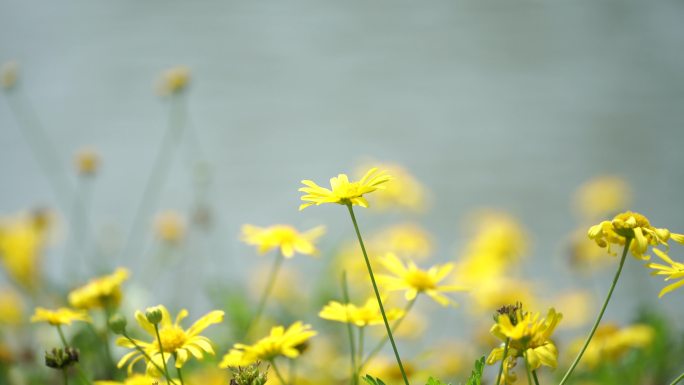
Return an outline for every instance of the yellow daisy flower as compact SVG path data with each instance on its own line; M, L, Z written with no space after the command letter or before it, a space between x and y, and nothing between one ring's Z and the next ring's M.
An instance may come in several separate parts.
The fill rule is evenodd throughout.
M617 361L632 349L645 348L651 344L655 336L655 330L650 325L642 324L636 324L620 328L617 324L610 323L599 326L594 335L583 356L582 363L593 369L603 363ZM570 347L570 351L578 352L584 344L584 337L575 341Z
M574 198L574 206L584 219L593 220L616 214L625 208L631 200L631 190L629 185L623 178L616 176L601 176L592 179L581 185L576 192Z
M386 163L378 165L377 168L385 170L392 176L392 180L386 184L384 189L375 194L372 201L373 207L379 210L385 210L397 208L418 212L423 212L427 205L427 189L407 170L403 167L397 164ZM361 175L369 168L365 165L358 174Z
M316 240L325 233L325 226L319 226L305 232L301 233L293 227L288 225L275 225L263 228L251 225L244 225L242 228L242 240L248 244L257 246L258 252L263 254L273 249L278 248L284 257L289 258L293 257L295 252L305 255L316 255L318 251L315 246Z
M46 322L53 326L62 325L69 325L74 321L91 322L91 318L85 311L79 310L74 310L67 308L60 308L56 310L51 310L40 307L37 307L30 321L34 323L37 322Z
M671 238L677 242L684 243L684 235L678 234L671 234L669 230L664 228L656 228L652 226L647 218L641 214L629 211L616 215L611 221L604 221L591 227L588 232L589 238L594 240L599 246L607 249L609 253L613 254L610 249L611 244L624 245L627 238L633 239L630 245L630 251L634 257L644 260L648 260L651 257L645 254L649 245L654 246L663 245L668 246L667 242Z
M116 381L103 381L105 380L98 381L94 381L93 385L152 385L157 384L161 385L166 383L166 379L147 375L143 374L136 373L129 376L122 382Z
M24 304L22 298L19 293L12 289L8 288L0 288L0 325L18 325L23 322L24 314Z
M407 267L394 253L388 253L381 260L382 265L394 275L377 275L378 281L386 291L406 290L405 295L406 300L413 300L420 293L424 293L443 306L447 306L454 303L442 292L465 291L464 287L456 285L440 285L439 282L446 278L453 268L453 264L436 265L427 270L420 270L413 261L409 261Z
M369 240L368 245L368 250L382 250L384 253L388 251L393 252L402 257L411 258L426 258L432 253L433 247L433 239L429 233L418 225L413 223L403 223L390 226L372 235Z
M350 303L344 304L334 301L330 301L319 313L319 317L328 320L346 323L351 323L359 327L364 327L370 325L378 325L384 322L376 298L369 298L364 305L360 307ZM386 309L386 315L388 320L395 320L404 317L404 311L400 309Z
M344 205L358 205L364 207L368 207L368 202L362 195L378 190L386 188L383 184L393 179L384 171L380 171L376 168L372 168L357 182L349 182L347 174L340 174L336 177L330 179L331 189L324 188L309 180L303 180L302 183L306 186L298 190L307 194L300 198L304 203L300 205L299 210L301 210L312 205L319 205L325 203L334 203Z
M9 277L26 288L33 289L42 282L39 278L42 253L48 238L48 233L51 223L50 213L44 210L37 210L29 214L22 214L0 219L0 259Z
M662 260L670 265L668 266L657 263L650 263L646 264L646 267L656 270L651 274L656 275L666 275L665 282L674 279L678 279L680 280L663 288L659 294L660 297L684 285L684 263L677 262L673 260L663 252L657 249L653 249L654 253Z
M128 270L124 268L118 268L114 273L93 279L85 285L70 292L68 298L70 305L76 308L83 309L103 308L109 306L118 306L121 301L122 294L121 289L121 284L128 278L129 274Z
M245 366L258 361L273 361L276 357L283 356L289 358L297 358L304 349L309 339L317 334L315 331L311 330L311 326L298 321L286 329L282 326L277 326L272 328L269 335L259 340L254 345L236 344L223 358L218 367L226 368L232 366Z
M188 315L188 311L183 309L179 312L174 322L171 321L171 316L166 307L159 305L155 308L161 310L161 319L158 325L163 354L157 339L154 325L148 321L145 314L136 310L135 317L139 324L152 338L150 342L134 340L136 344L144 350L154 363L147 361L147 373L151 375L160 375L155 366L163 367L162 356L166 362L172 354L175 358L175 366L180 369L191 356L202 359L205 352L213 355L214 351L209 339L198 334L209 326L223 321L224 312L216 310L208 313L199 319L185 331L179 323ZM125 337L119 337L116 342L119 346L135 349L121 358L117 365L120 369L130 360L127 371L131 372L134 364L145 357L136 349L134 344Z

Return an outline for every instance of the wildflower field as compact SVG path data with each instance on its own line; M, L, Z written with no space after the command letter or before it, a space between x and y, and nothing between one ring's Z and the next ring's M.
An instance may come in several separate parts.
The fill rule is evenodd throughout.
M512 108L505 113L518 127L489 136L486 121L460 121L471 128L454 127L444 111L420 104L439 105L446 90L409 69L345 76L336 84L308 79L293 67L313 68L297 55L279 51L266 44L244 68L282 54L295 64L252 93L225 91L213 65L167 65L145 79L143 98L134 90L110 111L90 101L64 101L64 108L83 103L80 119L98 121L100 112L127 128L84 135L67 134L51 103L65 97L35 79L45 67L0 55L2 172L6 174L0 205L0 385L266 385L550 385L629 384L652 385L684 383L684 206L676 187L682 185L681 109L651 95L650 111L628 104L647 99L639 86L616 97L625 130L602 130L602 122L576 135L565 129L526 130L519 125L546 116ZM320 119L330 127L296 130L296 114L316 116L314 109L299 109L302 90L284 92L278 84L299 75L298 86L343 89L351 78L350 89L385 76L405 81L416 105L407 105L400 91L382 91L397 118L381 120L384 103L366 109L352 97L337 107L314 91L307 100L322 109ZM429 69L447 44L425 31L426 26L452 26L438 11L410 15L392 10L390 19L416 27L412 48L419 50L428 42L421 68ZM140 62L113 63L136 82L84 72L94 96L118 82L135 85L158 55L143 56ZM230 8L277 42L280 36L267 28L271 13L304 21L274 4ZM412 60L387 37L400 30L376 11L363 14L384 43L382 54ZM331 25L310 21L304 37L346 46L328 35L342 15L306 3ZM370 126L348 131L334 117L357 114L386 126L376 132ZM233 116L212 131L202 113L215 108ZM408 130L406 126L440 121L425 111L439 111L447 124L440 129ZM684 82L662 70L665 87L681 98ZM179 12L211 23L213 13L184 4ZM226 106L243 106L265 102L264 119ZM671 120L670 132L658 118L649 129L640 126L655 111ZM654 45L653 54L684 65L682 58L664 54L669 44ZM493 9L458 8L478 17L509 6L497 2ZM15 4L10 8L20 16L45 13ZM159 125L158 136L148 134L138 120ZM534 100L547 99L521 87L513 92ZM149 111L132 113L118 111L140 103ZM233 42L233 49L249 56L247 44ZM329 51L314 43L301 53ZM403 71L425 81L410 85ZM16 49L23 60L41 56ZM416 98L422 87L440 89ZM655 8L664 21L671 8ZM571 102L580 117L592 115ZM511 67L535 66L511 59ZM283 128L259 128L281 120ZM563 93L582 89L564 83ZM236 32L250 29L236 22ZM108 36L94 27L98 39ZM76 22L74 32L87 30ZM356 59L374 56L366 51Z

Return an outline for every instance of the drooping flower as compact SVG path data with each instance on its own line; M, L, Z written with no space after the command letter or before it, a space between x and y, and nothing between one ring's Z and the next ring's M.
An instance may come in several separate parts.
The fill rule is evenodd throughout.
M40 282L39 278L42 253L44 247L47 242L48 233L52 220L48 211L44 210L36 210L29 214L22 214L11 217L0 219L0 260L10 277L25 288L34 289Z
M293 324L286 329L284 326L277 326L272 328L269 335L261 339L252 345L240 344L235 344L233 348L224 356L219 366L223 368L231 367L244 366L260 361L271 361L278 357L296 358L302 353L309 339L318 334L310 328L312 327L299 321Z
M420 293L424 293L443 306L447 306L454 303L449 297L443 294L446 292L465 291L467 289L462 286L454 285L440 285L440 282L446 278L453 268L453 264L436 265L427 270L422 270L411 260L406 266L397 256L392 253L387 253L381 260L382 265L394 275L377 274L378 283L387 291L405 290L405 296L406 300L413 300Z
M168 210L158 214L155 220L155 231L158 239L169 244L177 244L181 242L185 234L185 224L182 216L177 211Z
M357 306L351 303L345 304L335 301L330 301L319 313L319 317L328 320L346 323L351 323L359 327L363 327L371 325L378 325L383 324L383 319L376 298L369 298L363 306ZM388 321L399 319L404 316L404 311L400 309L387 309L385 310Z
M589 238L594 240L599 246L607 249L610 254L614 254L611 250L611 245L624 245L627 238L633 239L630 245L630 250L633 256L639 259L646 260L650 259L650 256L646 254L648 246L656 246L663 245L668 248L668 240L672 239L679 243L684 243L684 235L678 234L672 234L668 229L662 228L656 228L652 226L647 218L641 214L629 211L616 215L611 221L604 221L591 227L588 232Z
M651 274L656 275L666 275L665 281L679 279L679 281L670 284L663 288L659 294L660 297L683 286L684 286L684 263L677 262L673 260L663 252L657 249L653 249L654 253L663 261L669 265L669 266L658 263L647 263L646 267L656 270Z
M385 185L385 188L374 194L372 198L373 208L380 210L387 210L396 208L410 211L419 212L424 211L427 206L427 189L407 170L398 164L386 163L376 165L377 168L387 171L392 176L392 180ZM370 168L366 165L359 170L358 175L363 175L364 172Z
M346 174L340 174L336 177L330 179L331 189L324 188L309 180L303 180L302 183L306 186L298 190L307 194L300 198L304 203L300 205L299 210L301 210L312 205L318 205L326 203L332 203L344 205L358 205L364 207L368 207L368 202L362 195L385 188L384 184L392 179L385 171L380 171L376 168L372 168L358 181L350 182Z
M209 326L223 321L224 312L216 310L208 313L199 319L191 326L187 330L183 329L180 323L188 314L188 310L182 309L172 324L171 316L166 307L159 305L153 309L159 311L161 315L158 325L161 348L155 332L155 327L142 311L136 311L135 316L138 323L151 337L151 342L134 340L136 344L142 348L155 364L147 361L147 374L152 375L160 375L155 366L163 367L162 356L166 362L173 355L175 359L175 366L180 369L191 356L201 360L205 353L213 355L214 351L209 339L198 334ZM119 337L116 342L118 346L135 349L122 357L117 365L121 369L129 360L128 369L130 374L135 363L146 358L136 348L134 344L125 337Z
M591 368L595 368L601 363L617 361L629 351L635 349L646 348L652 343L655 336L655 331L652 326L644 324L635 324L621 328L617 325L613 323L599 325L594 335L584 354L581 362ZM570 347L570 351L578 352L584 344L584 337L573 343Z
M242 240L248 244L256 246L259 253L263 254L273 249L278 248L284 257L289 258L293 257L296 252L305 255L316 255L318 251L314 243L325 233L325 226L319 226L304 232L300 232L292 226L286 225L275 225L263 228L251 225L244 225L242 228Z
M84 310L75 310L67 308L59 308L56 310L51 310L40 307L37 307L30 321L34 323L37 322L46 322L53 326L62 325L69 325L74 321L92 322L90 317Z
M118 268L114 273L93 279L85 285L70 292L68 298L70 305L76 308L85 309L104 308L110 306L118 306L121 301L122 294L121 289L121 284L128 278L129 274L128 270L124 268Z

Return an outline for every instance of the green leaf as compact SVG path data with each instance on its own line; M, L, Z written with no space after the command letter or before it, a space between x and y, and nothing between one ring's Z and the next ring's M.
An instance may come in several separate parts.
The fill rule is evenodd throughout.
M372 385L386 385L383 381L378 378L374 378L371 376L367 374L364 378L363 376L362 378L367 384Z
M432 377L431 376L426 384L427 385L452 385L450 384L445 384L439 380Z
M465 385L482 385L482 377L484 369L485 357L483 356L478 360L476 360L474 364L474 368L471 375Z

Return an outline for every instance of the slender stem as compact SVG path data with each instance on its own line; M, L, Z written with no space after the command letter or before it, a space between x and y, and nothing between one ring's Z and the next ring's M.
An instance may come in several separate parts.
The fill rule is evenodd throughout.
M364 334L365 328L366 327L362 326L359 328L358 339L358 362L362 362L363 358L364 342ZM360 366L358 370L360 372L361 368Z
M275 372L276 376L282 385L288 385L288 384L284 379L284 378L278 369L277 365L275 364L275 360L273 359L269 360L269 361Z
M145 357L146 361L151 363L160 373L163 373L169 383L175 385L175 383L164 369L157 364L145 351L145 350L136 343L131 337L124 333L123 335L128 341L132 343L137 350Z
M361 368L368 364L368 363L373 357L379 353L386 344L388 340L387 336L384 336L362 362ZM415 303L418 297L418 295L411 300L407 302L404 308L404 315L400 318L396 320L391 329L394 334L398 328L402 323L404 319L405 319Z
M346 204L352 220L359 243L363 254L370 278L381 313L389 339L391 343L394 353L396 359L404 381L405 385L410 385L407 377L395 342L392 333L384 308L369 259L365 247L352 206L351 202Z
M539 385L539 381L537 375L536 370L532 370L532 373L533 379L536 385Z
M496 385L500 385L501 378L503 373L504 366L510 342L510 338L507 338L504 345L504 350L502 359L498 374Z
M247 338L256 328L262 316L266 306L267 301L270 296L273 289L284 258L283 254L279 251L276 255L274 262L269 273L267 283L260 297L256 311L246 333Z
M684 380L684 373L680 374L675 380L674 379L670 385L675 385L681 381L683 378Z
M582 348L559 384L562 385L566 383L581 359L589 344L598 327L606 309L621 273L632 238L626 238L624 247L617 271L614 277L606 298L595 322Z
M164 372L167 377L169 377L168 367L164 356L164 352L162 342L159 331L158 326L158 324L154 324L154 327L158 343L162 361L164 369Z
M56 325L57 330L62 343L64 347L64 348L68 348L68 344L62 329L61 326L62 325Z
M532 371L529 364L526 353L523 353L523 358L525 362L526 372L527 370L527 375L528 385L532 385Z
M289 375L290 385L294 385L296 384L296 380L297 362L295 359L290 359L289 362Z
M347 312L347 320L346 324L349 340L350 347L351 367L351 381L352 385L357 385L358 383L357 361L356 356L354 338L353 328L350 319L348 311ZM342 284L343 299L345 304L350 304L346 274L346 270L342 272L341 286Z
M57 330L61 341L65 349L68 348L68 344L62 329L60 325L56 325ZM88 380L79 364L77 363L76 362L75 366L83 383L84 381L86 384L90 384L90 380Z
M109 374L113 375L116 370L116 365L113 359L111 351L110 334L110 330L108 326L108 321L111 317L113 312L113 307L111 301L108 300L105 304L104 309L105 317L103 329L104 329L103 337L104 341L104 346L106 358L108 362Z
M181 369L180 367L176 367L178 375L181 385L184 385L184 382Z
M67 369L66 367L62 369L63 375L64 385L68 385L68 376Z

